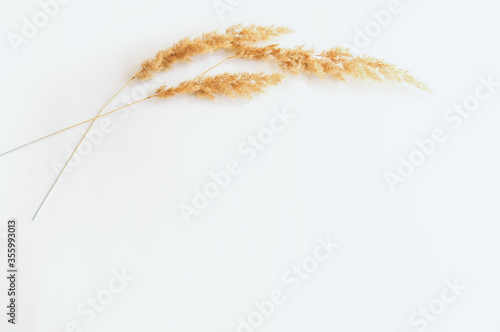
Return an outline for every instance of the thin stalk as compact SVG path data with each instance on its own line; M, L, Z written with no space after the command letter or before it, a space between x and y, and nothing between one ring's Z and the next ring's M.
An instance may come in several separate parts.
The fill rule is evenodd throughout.
M152 95L145 98L132 103L121 107L111 111L78 123L60 130L47 135L32 141L0 154L0 158L1 157L22 148L42 140L76 127L89 122L94 121L99 118L106 116L120 110L138 103L145 100L155 97L157 95ZM196 77L194 78L196 79L202 76L226 61L234 58L234 55L221 61Z
M87 130L82 137L74 150L68 159L55 180L51 187L45 196L43 200L32 219L34 221L38 213L46 200L62 175L64 171L78 149L96 121L95 118L91 123ZM122 92L135 78L134 76L112 96L100 110L97 114L98 117L102 112L116 96Z
M92 122L82 138L75 149L70 156L49 190L42 201L35 214L32 220L34 220L47 199L65 170L71 160L86 136L97 119L115 112L138 103L157 96L157 94L152 95L127 105L121 107L111 111L104 114L100 114L105 107L131 82L136 78L134 77L114 95L99 112L97 116L93 118L79 123L34 141L12 150L8 152L10 152L35 142L80 125L88 122ZM221 61L215 65L211 67L196 77L195 80L199 78L228 60L234 58L234 55ZM4 152L0 157L5 154Z
M151 98L155 96L156 95L154 95L142 99L114 110L104 114L102 114L96 117L86 120L72 126L66 128L54 133L47 136L45 137L48 137L64 131L78 126L85 123L92 121L110 114L140 102ZM57 181L60 177L62 175L62 171L46 195L34 216L33 219L34 220L45 201L54 187ZM75 152L74 151L69 160L73 157L73 156ZM69 162L68 160L67 165Z
M52 136L73 128L105 116L120 110L127 107L131 106L139 102L153 97L154 96L150 96L145 98L127 105L126 105L114 110L89 119L78 123L60 130L52 133L40 138L20 146L16 148L1 154L0 153L0 157L14 151L31 144Z
M232 56L228 57L218 63L206 70L192 80L195 80L199 78L215 68L227 61L236 57L237 56Z
M1 153L0 156L1 157L17 150L37 142L61 132L67 129L73 128L73 126L60 131L58 131L48 135L42 137L27 143L5 152ZM135 76L131 79L110 99L108 101L101 109L98 113L98 115L102 112L117 95L135 79ZM78 125L85 123L86 122L83 122ZM85 132L85 136L88 132L88 130L86 134ZM92 122L91 127L93 124Z

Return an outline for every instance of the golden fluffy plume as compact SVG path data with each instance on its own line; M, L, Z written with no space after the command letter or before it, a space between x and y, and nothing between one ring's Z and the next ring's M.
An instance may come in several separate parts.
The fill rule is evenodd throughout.
M337 47L319 53L312 49L307 49L302 46L291 48L283 48L276 44L260 47L251 44L268 40L273 37L293 32L285 27L248 25L244 26L240 24L231 26L222 33L214 32L208 33L196 38L185 38L167 49L159 52L153 57L142 64L142 69L119 90L107 103L97 116L22 145L1 154L1 156L64 131L113 113L125 108L155 97L167 98L182 94L194 94L200 97L213 99L217 93L232 97L236 96L251 97L253 93L262 92L265 87L280 83L284 76L279 74L253 74L249 73L231 74L225 74L209 77L202 77L208 72L219 66L226 61L233 58L241 58L265 61L276 61L282 70L295 74L303 73L315 75L321 78L332 77L343 81L347 75L363 79L367 78L379 81L395 81L411 85L423 90L430 91L428 86L415 78L407 71L399 68L382 60L367 56L355 56L347 48ZM135 79L145 80L151 77L156 71L167 71L176 63L189 61L195 55L214 52L222 49L231 50L233 54L204 72L194 79L186 81L175 87L161 86L155 94L136 101L103 114L100 113L119 93Z
M277 44L261 47L257 47L245 45L240 45L237 50L234 57L259 60L276 60L282 70L296 74L303 73L316 75L321 78L329 76L342 80L347 75L363 79L367 78L379 81L390 80L408 84L423 90L430 91L427 85L413 77L408 71L399 68L382 60L365 55L361 56L354 56L348 49L341 47L336 47L322 52L318 54L314 49L306 49L302 46L294 48L282 48Z
M266 26L251 25L245 26L238 24L225 29L225 33L213 32L203 34L201 37L193 38L184 38L166 50L161 50L152 58L147 60L142 63L142 68L134 77L143 80L151 78L154 72L167 71L176 63L181 62L188 62L193 56L203 54L212 53L222 49L236 50L244 44L266 41L271 38L292 32L292 30L286 27Z
M204 34L200 37L183 39L167 49L159 51L154 57L143 62L141 70L128 81L123 87L119 89L94 118L86 120L37 139L0 154L1 156L90 121L92 123L65 164L37 210L34 219L86 136L96 119L103 117L128 107L152 98L169 98L183 94L192 94L203 98L214 99L217 94L233 97L237 96L251 98L254 93L263 92L265 87L279 84L285 76L277 73L270 74L256 73L241 73L231 74L227 73L206 77L205 74L226 61L233 58L241 58L265 61L272 60L277 61L282 70L295 74L303 73L315 75L321 78L329 76L343 81L347 75L363 79L367 78L379 81L390 80L408 84L423 90L430 91L427 85L415 78L406 71L384 61L368 56L354 56L347 48L337 47L318 53L313 49L307 49L302 46L291 48L282 48L277 44L259 47L252 44L269 40L270 38L290 33L290 29L284 27L251 25L245 26L239 24L229 27L223 34L216 31ZM187 62L197 55L212 53L224 49L235 53L207 70L194 79L185 81L174 87L161 86L154 94L108 112L101 114L108 104L135 79L144 80L149 79L157 72L170 70L174 64L181 62Z
M167 71L175 64L179 62L189 62L194 55L212 53L224 49L234 51L235 55L230 58L236 57L259 60L275 60L283 70L295 74L303 73L315 75L321 78L329 76L343 81L347 75L362 79L368 78L378 81L395 81L408 84L423 90L430 91L428 86L414 77L409 72L382 60L365 55L359 56L353 55L347 48L337 47L318 53L313 48L307 49L303 46L292 48L283 48L276 44L260 47L250 45L254 43L269 40L270 38L293 32L288 28L284 27L251 25L245 26L240 24L229 27L223 34L216 31L204 34L200 37L183 39L167 49L158 52L154 57L143 62L141 70L134 77L143 80L151 78L155 72Z
M178 86L167 88L165 85L157 89L155 96L161 98L169 98L183 94L192 94L203 98L214 99L216 94L224 95L230 97L242 97L251 98L253 94L263 92L265 87L279 84L283 80L284 75L277 73L270 74L256 73L225 73L217 75L199 78L182 82Z

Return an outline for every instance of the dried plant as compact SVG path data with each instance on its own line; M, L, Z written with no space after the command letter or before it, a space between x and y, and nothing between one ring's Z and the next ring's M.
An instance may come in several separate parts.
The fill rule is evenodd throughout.
M222 49L230 50L235 53L209 69L193 80L183 82L179 86L172 88L161 87L157 92L164 97L171 96L190 89L196 89L189 92L201 96L212 97L214 93L248 96L248 92L258 92L262 90L245 90L241 93L234 89L234 80L238 79L242 81L242 87L248 87L257 88L259 84L253 85L243 81L254 75L263 78L272 79L268 82L261 80L261 88L271 84L272 80L276 80L273 84L277 84L282 80L283 76L275 74L268 76L261 74L225 74L205 79L198 78L229 59L240 58L258 60L276 60L282 70L295 74L303 73L316 75L321 78L332 77L343 81L347 75L363 79L367 78L379 81L390 80L408 84L423 90L430 91L427 85L415 78L407 71L399 68L382 60L365 55L355 57L347 48L337 47L319 53L312 49L307 49L303 46L292 48L283 48L276 44L261 47L248 44L267 40L271 38L292 32L289 28L284 27L251 25L245 26L239 24L229 27L224 33L210 32L196 38L185 38L165 50L159 51L154 57L143 62L141 70L107 102L106 106L134 79L147 80L156 72L169 70L175 63L190 61L193 56L201 54L215 52ZM97 116L40 138L8 151L0 154L1 156L51 136L85 123L89 122L140 102L158 96L152 95L103 114L99 112ZM223 82L230 84L226 90L222 89ZM217 84L217 90L213 90Z
M215 85L215 78L199 79L200 77L229 59L240 58L266 61L273 60L277 62L282 70L295 74L303 73L315 75L321 78L330 77L344 81L347 75L363 79L367 78L379 81L390 80L408 84L422 90L430 91L427 85L413 77L408 71L399 68L382 60L365 55L355 57L347 48L337 47L319 53L312 49L307 49L303 46L292 48L283 48L276 44L268 45L264 47L249 45L258 42L265 41L271 38L292 32L289 28L284 27L251 25L245 26L239 24L229 27L224 33L210 32L196 38L185 38L165 50L159 51L154 57L143 62L141 70L133 77L108 101L106 106L131 82L136 79L146 80L152 77L155 72L168 70L176 63L189 61L196 55L215 52L224 49L232 51L233 55L213 66L193 80L184 82L174 88L161 87L158 91L165 96L196 87L199 92L191 91L199 96L214 96L209 92ZM64 131L97 119L143 101L158 96L152 95L103 114L100 111L96 117L76 124L17 147L1 154L1 156ZM264 75L262 74L231 74L233 84L235 79L245 79L252 75ZM220 82L229 82L227 74L223 74L227 76L218 76L219 87L217 91L223 91ZM270 78L281 80L283 77L273 73ZM245 93L240 94L235 90L232 95L249 96ZM226 91L231 91L232 85Z
M284 75L277 73L268 74L260 73L227 73L205 77L205 74L229 59L239 58L266 61L276 61L282 70L296 75L300 73L315 75L323 79L327 77L343 80L347 76L378 81L394 81L411 85L422 90L430 91L427 85L413 77L409 72L379 59L364 55L355 57L347 48L337 47L317 53L313 48L308 49L303 46L292 48L284 48L276 44L255 47L254 43L267 41L271 38L292 32L292 30L285 27L251 25L245 26L238 24L230 27L222 33L214 31L195 38L184 38L167 49L159 51L154 57L143 62L139 71L112 97L95 117L50 134L3 153L0 156L85 123L91 122L88 133L96 119L103 117L127 107L152 98L170 98L183 94L191 94L203 98L214 99L216 95L224 95L228 97L252 97L254 93L263 92L265 87L279 84L284 79ZM213 66L195 78L185 81L174 87L161 86L154 94L103 114L100 113L118 94L134 80L148 80L157 72L168 71L177 63L190 61L196 55L212 53L220 50L227 50L233 52L231 56ZM37 214L85 137L86 133L69 158L36 212Z
M292 30L286 27L266 26L251 25L245 26L238 24L232 26L225 30L225 33L220 33L216 31L204 34L200 37L194 38L184 38L169 48L158 52L154 57L143 62L141 70L134 76L141 80L149 79L157 72L170 70L173 65L180 62L189 62L193 56L204 54L211 53L224 49L233 50L238 50L242 45L269 40L271 38L292 32Z
M427 85L413 77L408 71L401 69L396 66L379 59L364 55L360 56L354 56L348 49L341 47L337 47L318 53L312 48L308 50L302 46L294 48L282 48L277 44L273 44L262 47L258 47L245 45L241 45L235 53L234 57L258 60L276 60L282 70L289 72L296 75L302 72L308 74L312 74L322 78L329 76L337 79L344 80L346 75L364 79L368 78L377 81L390 80L408 84L423 90L430 91Z
M155 96L162 98L169 98L183 94L192 94L203 98L214 99L216 94L220 94L229 97L242 97L251 98L253 94L262 92L265 87L279 84L284 79L284 75L276 73L272 74L256 73L224 73L215 76L211 76L185 81L174 87L167 88L166 86L162 86L156 90Z

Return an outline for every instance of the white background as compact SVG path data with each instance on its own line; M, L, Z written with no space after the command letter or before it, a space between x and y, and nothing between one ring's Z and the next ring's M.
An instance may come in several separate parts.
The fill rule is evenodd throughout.
M439 300L447 279L468 287L429 324L426 331L500 331L498 312L500 308L499 229L499 88L456 130L442 119L448 108L474 94L481 76L499 81L498 6L492 0L464 1L401 0L402 9L361 51L401 66L429 85L435 93L429 95L408 87L350 79L347 83L302 76L288 78L284 83L249 101L222 98L212 101L187 96L169 100L149 100L127 113L115 114L109 118L114 128L55 188L34 223L30 220L56 176L52 164L63 163L86 129L85 125L0 158L0 234L5 234L7 218L18 218L20 264L18 326L7 326L4 304L7 300L5 277L0 281L1 331L64 331L69 322L76 322L82 331L237 331L238 317L247 318L255 309L253 302L265 300L274 289L286 290L287 300L254 331L419 331L410 322L411 314ZM0 151L4 151L95 115L116 90L138 71L141 62L185 36L193 36L239 22L291 26L297 33L276 40L287 46L304 44L322 49L342 44L354 45L357 31L374 21L370 13L388 8L388 0L296 1L233 0L233 10L219 16L212 0L180 1L82 1L71 0L16 53L8 39L9 33L21 34L24 18L30 19L42 9L36 0L1 1ZM188 225L180 215L179 204L191 204L194 190L210 182L209 172L222 170L229 160L239 160L243 171ZM416 149L415 140L427 139L435 128L443 128L449 137L392 193L383 173L397 171L400 155L406 158ZM342 245L293 293L281 275L315 251L316 238L329 236ZM267 126L274 110L285 108L297 117L250 163L237 152L238 144ZM76 309L106 289L115 272L124 270L135 278L88 324ZM225 53L196 57L191 65L180 65L159 79L170 84L195 76L225 57ZM275 65L233 60L218 70L278 71ZM1 238L1 269L5 271L5 238ZM133 83L125 95L141 85Z

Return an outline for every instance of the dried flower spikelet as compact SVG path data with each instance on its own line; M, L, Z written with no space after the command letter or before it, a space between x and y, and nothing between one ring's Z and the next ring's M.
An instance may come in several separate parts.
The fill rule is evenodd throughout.
M239 57L248 59L263 60L269 60L274 59L279 65L281 69L296 75L302 72L308 74L315 75L321 78L329 76L333 77L337 79L344 80L342 73L342 66L322 57L317 56L314 48L307 49L303 46L292 48L281 48L276 44L261 47L247 46L243 46L235 53L235 57Z
M292 32L292 30L285 27L249 25L245 26L238 24L226 29L224 33L215 32L205 33L201 37L193 38L184 38L169 48L158 52L154 57L143 62L141 70L134 76L141 80L150 79L156 71L168 71L176 63L190 61L193 56L215 52L222 49L227 49L236 50L243 44L270 40L268 39Z
M226 34L232 36L234 39L234 44L243 44L254 43L268 40L274 37L280 36L286 34L292 33L294 31L288 27L276 26L266 26L252 25L244 26L241 24L236 24L226 29Z
M333 62L340 63L344 69L344 73L359 78L369 78L378 81L394 81L408 84L422 90L431 92L430 88L424 83L414 77L407 71L385 61L365 55L359 56L354 56L347 48L337 47L322 52L321 56L325 57Z
M228 97L242 97L251 98L254 93L262 93L266 87L279 84L284 79L284 75L277 73L270 74L258 73L224 73L214 76L209 76L182 82L178 86L167 88L164 86L159 88L156 92L156 96L160 98L169 98L183 94L193 94L202 98L214 99L216 94L224 95Z
M279 65L282 70L295 74L303 73L315 75L321 78L329 76L341 80L347 75L362 79L371 79L377 81L390 80L409 84L423 90L431 91L426 85L412 76L408 71L399 68L382 60L367 56L354 56L348 49L341 47L337 47L317 54L314 49L306 49L302 46L291 49L289 48L281 48L276 44L260 47L242 45L236 52L234 57L259 60L269 60L274 59Z

